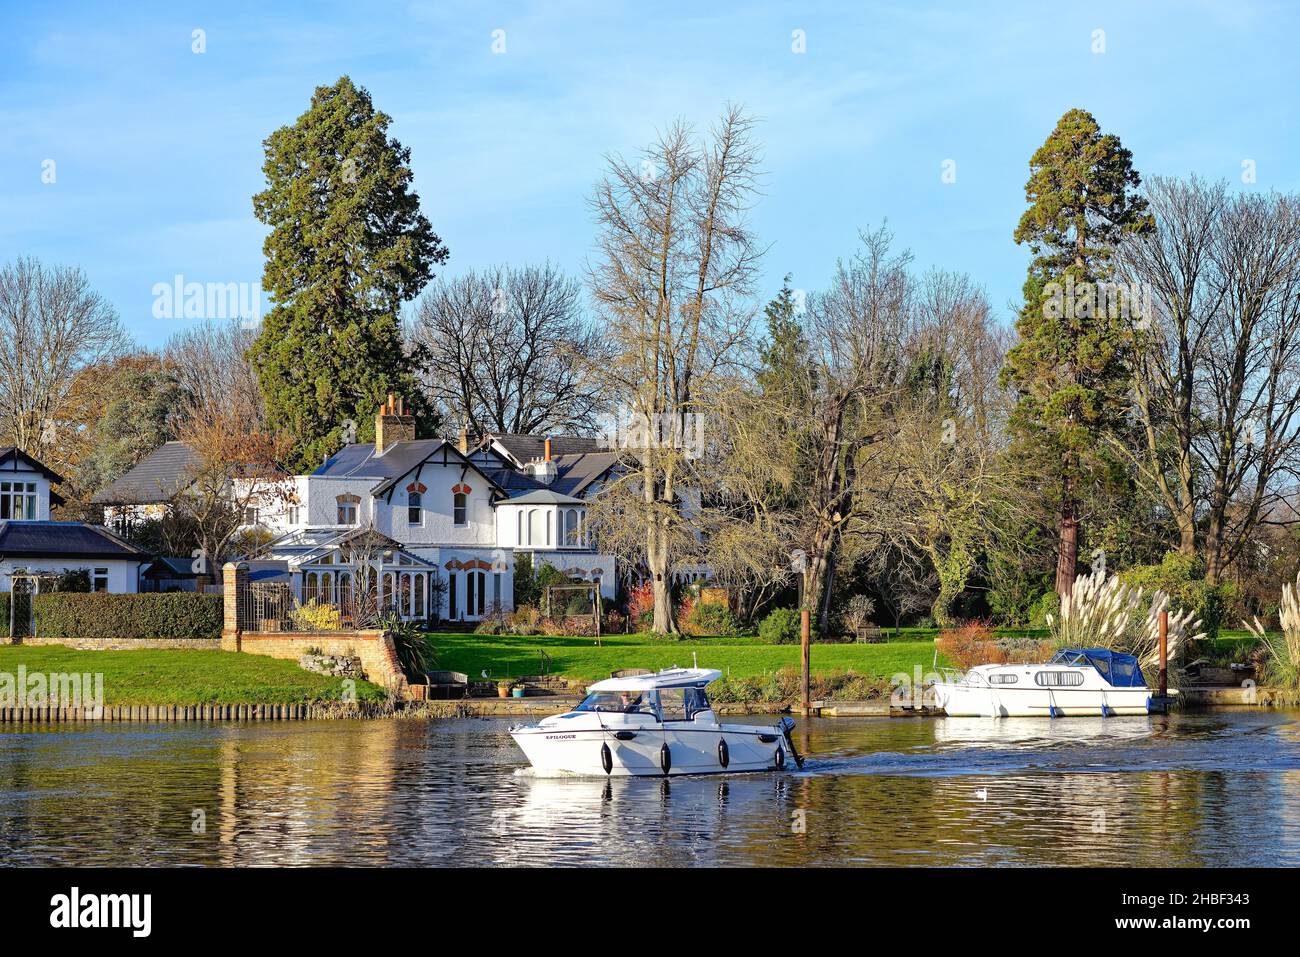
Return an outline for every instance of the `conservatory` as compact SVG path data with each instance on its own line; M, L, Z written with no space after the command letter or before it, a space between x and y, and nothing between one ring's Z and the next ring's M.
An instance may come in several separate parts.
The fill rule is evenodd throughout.
M442 616L441 597L444 590L438 566L403 549L396 541L372 530L307 529L291 531L267 544L256 562L249 563L265 572L281 565L294 596L301 605L318 604L335 606L348 618L355 619L370 611L381 613L394 610L403 619L423 621Z

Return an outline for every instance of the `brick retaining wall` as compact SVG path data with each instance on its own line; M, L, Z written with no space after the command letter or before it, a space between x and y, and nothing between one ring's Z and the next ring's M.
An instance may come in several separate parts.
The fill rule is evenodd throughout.
M296 661L310 649L319 649L323 654L355 656L360 658L367 680L405 696L407 684L391 637L380 629L342 632L244 632L222 635L221 649Z
M219 650L221 646L220 639L167 639L145 638L138 639L96 638L72 638L41 636L36 637L28 636L22 638L19 643L25 646L51 646L56 645L84 651L104 651L168 649L205 650Z

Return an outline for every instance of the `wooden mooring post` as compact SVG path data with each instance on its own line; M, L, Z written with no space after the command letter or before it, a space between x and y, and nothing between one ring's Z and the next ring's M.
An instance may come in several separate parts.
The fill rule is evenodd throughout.
M1165 700L1168 695L1167 672L1168 610L1160 612L1159 623L1159 665L1158 680L1160 697Z
M804 607L801 611L801 697L803 713L805 717L811 713L810 691L810 652L811 634L810 611Z

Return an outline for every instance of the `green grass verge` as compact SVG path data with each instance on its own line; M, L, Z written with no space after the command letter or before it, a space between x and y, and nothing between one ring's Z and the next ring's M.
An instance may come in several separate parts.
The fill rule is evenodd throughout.
M691 667L693 652L700 667L715 668L734 679L762 676L787 668L799 668L801 651L797 645L764 645L753 639L726 637L693 637L669 641L644 634L605 636L599 648L590 637L515 636L437 633L428 636L437 656L439 668L464 672L473 680L483 680L484 670L490 679L542 673L542 651L550 658L549 672L577 680L592 681L608 677L612 670L634 668L656 670L675 665ZM910 673L917 664L928 672L934 662L934 641L899 641L872 644L814 644L810 655L813 673L852 672L885 679L900 671Z
M19 665L25 666L27 673L103 673L104 705L279 704L339 700L344 686L342 680L308 672L298 667L296 662L247 654L202 650L81 651L59 646L19 646L0 646L0 673L16 676ZM383 699L383 690L367 682L357 681L356 694L361 701Z

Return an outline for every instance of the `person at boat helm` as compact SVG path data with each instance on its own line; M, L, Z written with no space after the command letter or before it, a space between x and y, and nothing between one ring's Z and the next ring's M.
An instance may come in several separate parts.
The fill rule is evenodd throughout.
M629 691L623 690L620 695L620 704L624 713L634 713L638 711L641 703L641 697L639 694L634 700Z

